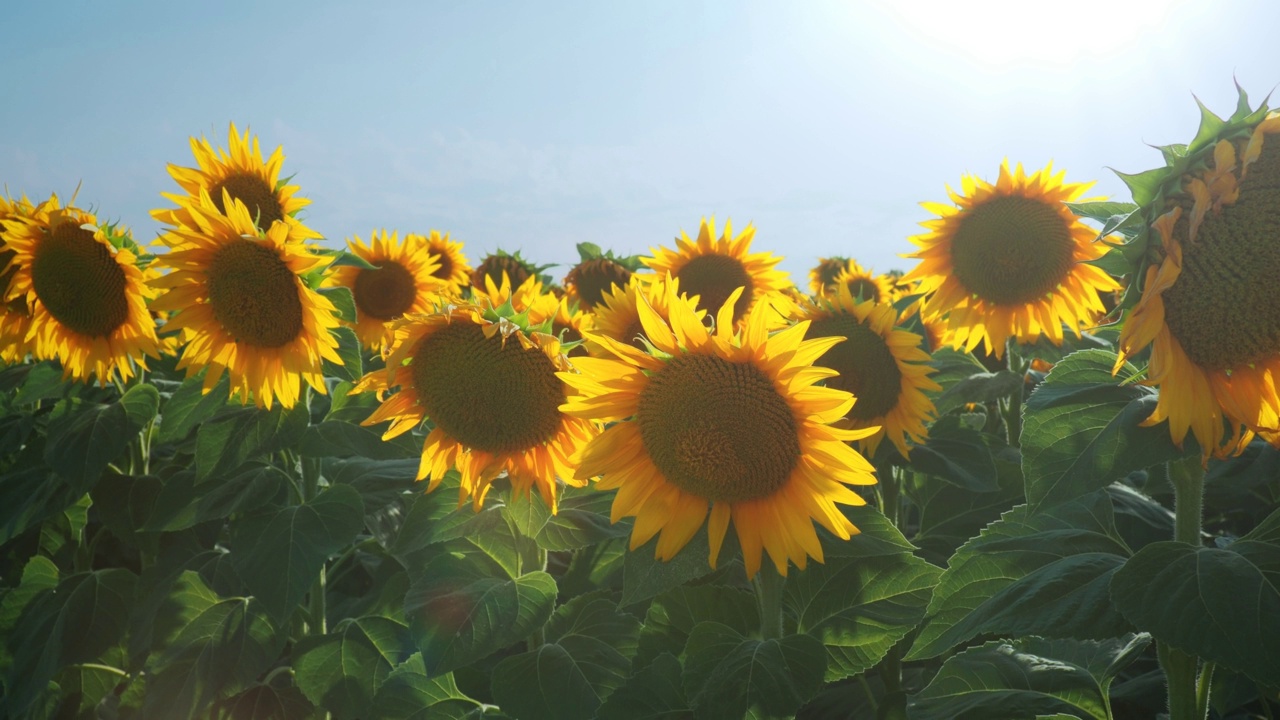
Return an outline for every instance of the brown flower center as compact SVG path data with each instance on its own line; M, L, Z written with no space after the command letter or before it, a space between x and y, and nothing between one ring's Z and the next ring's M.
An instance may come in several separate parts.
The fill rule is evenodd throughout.
M1264 144L1261 156L1250 166L1235 203L1205 217L1194 243L1187 243L1189 205L1173 232L1183 247L1183 270L1172 286L1163 293L1166 323L1192 361L1205 368L1223 370L1276 357L1280 352L1280 307L1275 290L1276 279L1280 277L1280 137L1273 136Z
M490 453L520 453L551 439L558 433L562 419L558 407L566 400L563 384L555 375L556 367L542 351L536 348L525 349L513 338L504 343L500 334L486 339L480 326L459 320L435 331L423 339L415 350L412 363L414 389L429 418L447 434L469 448Z
M838 314L813 321L808 332L810 338L842 336L847 339L830 349L814 363L835 370L841 375L826 380L827 386L852 393L857 399L848 417L865 421L884 416L896 407L900 398L902 376L896 360L883 338L868 326L848 314Z
M211 198L219 211L225 214L223 191L226 190L231 197L244 203L258 227L264 230L269 229L275 221L284 219L283 210L274 189L259 175L246 172L240 172L229 176L212 187L210 191Z
M798 428L791 408L762 370L750 363L737 363L712 355L688 354L674 356L663 369L653 374L639 399L637 418L643 443L652 461L670 483L693 495L719 502L739 502L770 496L785 485L800 456Z
M955 276L966 289L985 301L999 305L1014 305L1035 301L1052 292L1071 271L1075 246L1069 225L1054 206L1037 199L1018 196L1005 196L992 199L970 209L960 221L950 245Z
M63 326L81 335L92 337L106 337L127 321L129 310L125 272L106 245L95 240L95 232L67 222L60 224L40 241L31 264L32 285L41 304Z
M607 258L598 258L580 263L569 272L565 279L566 284L572 284L576 289L577 295L584 308L589 310L602 303L605 296L612 291L614 287L624 288L633 273L617 262Z
M384 321L393 320L403 315L413 304L417 296L417 288L413 275L399 263L385 259L372 263L380 265L379 269L362 269L356 277L353 292L357 307L362 314Z
M442 248L438 251L431 251L439 266L432 274L433 277L447 281L451 280L454 268L454 263L450 254Z
M824 290L830 287L845 268L847 264L847 258L837 257L831 258L822 258L815 269L817 273L819 283Z
M303 310L297 278L282 258L271 248L253 241L243 239L229 242L216 253L207 271L208 296L215 318L236 341L263 348L281 347L293 341L303 331Z
M846 284L851 296L856 300L870 300L874 302L879 302L882 300L879 287L872 279L859 277L849 280Z
M740 320L750 306L753 295L753 287L750 275L739 260L725 255L709 254L693 258L676 273L681 293L700 296L698 307L715 316L734 290L740 287L745 288L734 306L734 322Z

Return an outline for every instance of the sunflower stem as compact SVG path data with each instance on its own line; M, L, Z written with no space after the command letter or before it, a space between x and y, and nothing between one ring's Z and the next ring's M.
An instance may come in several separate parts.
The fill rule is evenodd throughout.
M786 578L779 573L770 562L765 562L752 581L757 599L760 618L760 629L762 640L779 640L783 635L782 601Z
M539 626L527 640L527 650L533 651L541 647L545 642L545 626ZM546 572L549 560L548 551L540 545L537 550L537 563L541 571Z
M1162 642L1157 647L1160 664L1165 673L1168 687L1168 700L1171 720L1203 720L1207 711L1208 685L1211 680L1212 666L1207 663L1204 672L1208 677L1197 678L1197 658ZM1167 463L1168 474L1174 489L1175 507L1174 540L1200 548L1204 467L1198 454ZM1203 709L1199 691L1203 682Z
M1019 374L1022 380L1009 397L1008 404L1004 417L1006 428L1008 444L1012 447L1020 447L1020 437L1022 426L1022 415L1023 393L1026 375L1026 369L1025 365L1017 354L1017 344L1015 339L1009 338L1006 347L1006 361L1008 369Z
M307 630L309 635L322 635L327 633L326 584L327 576L326 565L322 564L315 582L308 596L308 611L309 621ZM297 461L302 477L301 505L315 498L319 494L320 476L319 460L312 458L301 458Z

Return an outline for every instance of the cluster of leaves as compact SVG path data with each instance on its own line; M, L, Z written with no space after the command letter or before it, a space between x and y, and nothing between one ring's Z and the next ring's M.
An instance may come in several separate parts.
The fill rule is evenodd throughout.
M717 570L709 568L705 529L670 563L654 561L652 544L628 552L629 522L609 523L610 492L568 489L555 516L539 499L496 489L478 512L458 505L456 480L427 495L415 484L421 433L384 443L377 428L360 427L376 399L346 394L361 367L354 337L343 338L356 369L331 368L330 390L290 409L259 410L227 403L226 380L208 394L167 366L124 388L66 384L50 362L0 370L0 714L16 718L518 718L979 718L1155 716L1165 702L1153 639L1214 663L1212 706L1221 717L1242 718L1265 710L1280 681L1280 513L1280 453L1258 443L1239 458L1210 464L1205 493L1207 544L1173 543L1172 494L1162 464L1183 457L1163 426L1140 427L1156 401L1128 364L1113 378L1114 355L1098 337L1048 354L1052 371L988 370L969 355L937 353L939 421L907 460L883 443L869 505L846 511L862 532L846 543L824 536L824 562L748 582L731 534ZM1021 438L1008 435L1013 418L1021 419Z

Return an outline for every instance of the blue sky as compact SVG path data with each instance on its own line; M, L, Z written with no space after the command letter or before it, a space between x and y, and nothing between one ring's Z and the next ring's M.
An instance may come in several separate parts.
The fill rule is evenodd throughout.
M1189 141L1200 117L1191 93L1222 114L1235 107L1234 76L1258 101L1280 81L1274 41L1280 2L1193 3L1176 0L1085 0L1071 4L1030 2L646 2L642 3L384 2L357 7L347 2L80 2L17 4L0 27L0 184L35 197L82 187L78 201L131 226L145 243L159 228L146 214L175 189L165 163L192 165L187 136L204 134L224 145L228 121L251 126L268 149L284 145L286 170L312 201L307 222L333 242L383 226L404 231L447 230L463 241L472 260L500 246L543 262L573 263L575 242L588 241L625 253L643 253L711 215L757 225L756 248L786 255L783 265L799 281L818 255L848 254L879 270L910 267L908 238L928 215L917 203L943 200L965 171L993 179L1002 157L1035 168L1052 159L1073 180L1098 180L1097 192L1124 199L1125 189L1106 167L1133 173L1161 162L1149 144Z

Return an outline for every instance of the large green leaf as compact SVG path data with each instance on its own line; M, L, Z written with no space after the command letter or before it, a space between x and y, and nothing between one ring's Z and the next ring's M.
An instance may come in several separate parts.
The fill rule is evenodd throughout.
M308 428L302 438L299 448L300 454L310 457L342 457L365 458L376 460L393 460L420 457L420 449L411 435L402 435L390 441L384 441L380 432L346 421L327 418L318 424Z
M594 594L576 598L558 609L547 624L544 643L530 651L504 659L493 670L492 694L504 711L521 720L591 718L603 701L615 689L624 683L630 673L631 658L635 653L641 624L635 617L618 611L614 602Z
M664 562L654 557L658 538L653 538L647 543L627 553L624 562L622 604L629 605L649 599L665 591L710 574L713 570L709 564L709 545L705 523L690 541L670 561ZM723 547L718 562L723 567L731 556ZM731 531L726 538L726 546L735 538Z
M997 467L988 443L991 436L962 426L957 416L946 416L937 421L930 429L926 443L913 446L910 456L910 464L913 469L942 479L975 492L994 492L1000 489Z
M978 403L983 404L1007 397L1020 388L1023 382L1023 376L1007 370L1000 370L996 372L982 372L983 368L975 363L976 372L952 385L937 397L935 404L939 413L944 414L961 407L968 403Z
M163 404L157 441L161 443L172 443L181 441L194 429L211 418L226 405L230 389L229 375L224 374L212 390L206 393L203 389L203 374L187 378L182 384Z
M821 688L826 662L826 652L819 641L808 635L792 635L776 640L761 640L747 637L726 625L714 622L704 622L695 627L690 634L685 654L684 687L697 718L739 720L750 710L757 717L790 717Z
M79 493L87 492L97 481L110 462L124 453L143 426L156 416L159 405L159 394L154 386L141 384L129 389L118 401L108 404L90 403L73 399L61 401L50 417L47 443L44 455L45 462Z
M311 720L314 716L314 708L296 687L278 687L266 684L255 684L243 691L217 704L214 717L225 717L234 720Z
M340 365L327 360L321 361L325 376L335 377L354 382L359 380L363 374L361 347L357 335L350 327L337 327L331 331L338 340L337 352L342 361Z
M13 664L5 680L5 704L11 716L23 717L57 673L69 664L94 662L110 648L121 642L135 595L136 576L121 567L68 576L58 583L55 589L40 591L30 598L7 640L13 654ZM41 579L32 581L47 587L48 568L36 571Z
M746 636L759 628L759 614L757 601L752 593L737 588L713 584L677 586L656 597L649 605L639 639L639 649L635 661L638 666L643 666L665 652L676 656L684 651L690 631L700 622L715 621L728 626Z
M0 638L8 638L12 637L20 617L32 601L44 591L52 590L57 586L59 579L59 571L55 564L44 556L36 555L29 560L24 568L19 584L0 595ZM12 664L12 655L7 643L0 643L0 677L5 677L10 671Z
M1126 363L1114 378L1111 373L1117 355L1099 350L1085 350L1071 355L1059 362L1026 401L1021 439L1028 505L1033 512L1084 495L1120 479L1132 471L1182 456L1184 452L1173 445L1166 426L1143 427L1139 424L1155 410L1156 391L1137 384L1121 384L1134 378L1138 369Z
M338 720L361 718L365 716L383 682L396 666L406 660L411 653L406 626L383 617L344 618L329 634L304 638L291 650L296 684L313 704L324 707Z
M277 631L257 601L252 598L237 597L223 598L212 591L195 571L184 571L170 599L182 615L181 629L148 666L148 679L142 717L193 718L217 700L243 690L276 661L286 637Z
M106 526L118 537L128 542L136 542L138 532L144 527L164 484L158 477L121 475L109 470L102 477L91 493L94 508Z
M983 633L1091 638L1112 637L1126 631L1128 624L1111 605L1108 589L1111 577L1130 554L1114 527L1110 498L1103 490L1035 515L1022 505L1010 511L957 551L933 592L925 622L907 658L914 659L933 657Z
M154 531L178 531L204 522L228 517L234 514L251 512L260 514L283 504L290 479L284 471L273 465L260 462L249 462L232 471L215 483L196 484L194 471L183 470L173 474L164 481L145 521L144 529Z
M241 407L225 410L216 417L200 425L197 434L195 458L197 483L235 469L243 463L258 456L290 446L302 436L310 423L309 413L305 403L299 402L292 408L285 408L277 404L269 412L250 407Z
M358 493L348 486L339 485L328 488L303 505L286 507L273 512L244 516L231 524L231 561L249 590L278 622L285 620L315 583L320 569L326 559L351 543L363 526L363 507Z
M910 700L909 713L912 720L1020 720L1041 715L1065 714L1069 717L1110 720L1107 693L1111 680L1140 654L1150 641L1148 635L1131 635L1102 641L1050 640L1035 638L993 642L964 651L948 659L930 683Z
M522 534L535 540L539 546L548 551L565 551L576 550L610 538L626 536L630 531L631 523L610 524L609 510L614 495L589 489L566 489L561 495L557 514L553 514L538 494L514 494L507 503L505 511L511 517Z
M695 717L685 698L682 682L682 670L679 662L672 654L664 653L658 656L646 667L633 675L624 685L611 694L599 710L600 720L691 720Z
M464 695L457 687L451 674L428 676L420 654L415 653L405 663L394 669L381 685L370 714L376 720L458 720L483 714L480 704Z
M879 663L893 646L913 630L923 617L933 588L943 570L909 554L905 554L868 558L833 557L789 577L785 589L786 602L796 614L798 630L822 641L827 651L826 681L833 681L859 674Z
M1280 511L1275 512L1256 529L1225 548L1207 548L1171 541L1152 543L1134 555L1112 581L1112 596L1117 607L1136 627L1180 650L1238 671L1267 686L1280 686L1280 649L1274 639L1280 636Z

